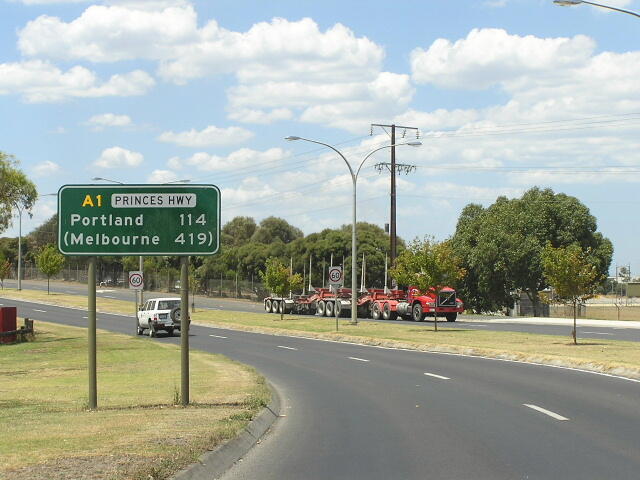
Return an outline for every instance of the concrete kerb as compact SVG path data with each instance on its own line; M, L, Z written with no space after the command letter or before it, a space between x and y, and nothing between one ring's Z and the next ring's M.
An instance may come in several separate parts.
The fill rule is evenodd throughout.
M212 451L203 454L198 461L179 472L171 479L175 480L212 480L220 477L250 450L266 433L280 415L281 409L281 399L279 393L272 385L268 384L271 391L271 401L256 418L251 421L240 435Z

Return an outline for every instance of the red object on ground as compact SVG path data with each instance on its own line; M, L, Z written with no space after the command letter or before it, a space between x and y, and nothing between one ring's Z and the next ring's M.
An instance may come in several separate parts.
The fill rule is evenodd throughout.
M13 331L17 330L17 307L0 307L0 332L4 332ZM8 336L0 336L0 343L12 343L16 341L16 335L12 335Z

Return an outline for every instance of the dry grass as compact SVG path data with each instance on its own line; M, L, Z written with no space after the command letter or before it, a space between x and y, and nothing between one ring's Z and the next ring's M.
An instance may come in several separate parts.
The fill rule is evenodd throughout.
M262 378L253 370L222 357L201 352L191 352L191 406L185 408L173 405L179 396L180 378L180 355L178 347L151 342L146 339L98 331L98 411L87 411L86 330L38 322L36 342L1 346L2 357L0 415L0 477L8 479L103 478L166 478L178 469L194 461L203 452L236 435L268 400L269 394Z
M435 333L427 326L418 326L389 323L362 322L357 326L350 325L342 318L339 332L335 333L335 320L310 316L299 316L285 315L285 321L279 321L280 315L206 310L199 310L192 314L193 321L200 324L288 335L297 335L421 350L460 353L570 366L640 378L640 344L636 342L579 340L579 346L572 345L570 338L570 327L567 327L567 337L510 332L483 331L461 328L447 328ZM128 301L107 300L98 308L126 313L132 309ZM68 301L84 301L86 307L86 299L69 295L55 295L56 304L69 305ZM11 294L26 300L43 294L24 290Z

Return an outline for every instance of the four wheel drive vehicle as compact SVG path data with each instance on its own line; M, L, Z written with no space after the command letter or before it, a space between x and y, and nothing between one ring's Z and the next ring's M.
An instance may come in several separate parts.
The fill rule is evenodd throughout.
M148 329L148 336L155 337L158 331L163 330L167 332L169 336L173 335L174 330L180 330L181 324L181 317L180 298L154 298L148 300L141 309L137 312L137 331L138 335L142 335L145 329Z

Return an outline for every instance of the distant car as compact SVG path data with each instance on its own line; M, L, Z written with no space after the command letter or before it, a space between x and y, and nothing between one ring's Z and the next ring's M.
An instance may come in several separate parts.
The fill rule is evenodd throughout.
M181 326L181 317L180 298L170 298L157 298L149 299L137 313L137 331L138 335L143 335L146 328L150 337L155 337L159 331L163 330L167 332L169 336L173 336L174 330L180 330Z

